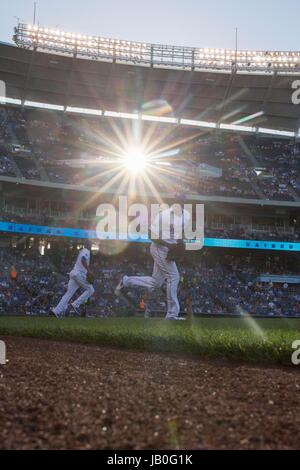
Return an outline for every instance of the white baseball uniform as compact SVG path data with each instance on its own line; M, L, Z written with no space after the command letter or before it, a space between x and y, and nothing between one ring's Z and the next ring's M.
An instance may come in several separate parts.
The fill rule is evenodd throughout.
M177 268L176 261L167 261L168 248L157 243L153 242L151 245L150 251L154 264L152 276L136 277L132 277L124 276L123 283L125 287L134 287L136 286L148 288L160 288L165 281L167 282L167 319L175 318L179 317L180 307L177 295L177 291L179 282L179 273ZM179 215L173 212L171 208L160 213L156 218L151 228L152 234L158 237L162 233L161 239L170 244L175 244L177 239L176 234L182 234L183 224L190 220L190 214L185 210ZM169 230L164 230L169 224L171 221L171 226Z
M84 289L83 294L75 301L71 304L76 308L78 308L91 297L94 293L94 289L92 285L86 280L87 274L87 270L82 263L82 259L85 258L89 267L90 261L90 252L87 248L83 248L79 253L75 264L73 269L70 273L70 277L68 285L67 291L58 304L53 310L57 315L64 315L67 309L69 302L76 292L80 287Z

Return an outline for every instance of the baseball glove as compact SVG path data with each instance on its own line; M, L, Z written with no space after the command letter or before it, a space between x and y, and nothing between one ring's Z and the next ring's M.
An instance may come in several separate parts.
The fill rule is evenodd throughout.
M185 244L181 241L173 245L168 248L167 260L170 261L172 261L179 262L183 260L185 251Z

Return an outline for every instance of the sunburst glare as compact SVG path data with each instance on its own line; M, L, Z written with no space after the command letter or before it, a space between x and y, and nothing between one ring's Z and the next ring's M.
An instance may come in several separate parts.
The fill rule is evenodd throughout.
M134 174L141 173L146 169L148 162L148 157L143 149L139 147L131 147L133 148L129 148L127 152L125 153L123 158L124 162L124 166L129 170L129 172Z

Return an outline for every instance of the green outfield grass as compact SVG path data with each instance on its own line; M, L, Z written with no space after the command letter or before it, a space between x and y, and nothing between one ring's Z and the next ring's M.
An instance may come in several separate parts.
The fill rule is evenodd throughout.
M29 317L6 317L0 317L0 340L2 335L13 335L56 340L72 341L87 344L101 345L159 352L190 354L198 357L227 359L255 363L282 364L291 365L292 343L296 340L300 340L300 320L276 319L241 319L209 318L193 320L185 322L169 322L157 319L148 320L131 318L92 319L82 319L72 318L61 320L53 318Z

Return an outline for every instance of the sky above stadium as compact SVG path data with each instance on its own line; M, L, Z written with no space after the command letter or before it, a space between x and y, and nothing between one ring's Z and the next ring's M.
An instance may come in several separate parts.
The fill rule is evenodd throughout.
M131 40L187 46L221 48L235 48L235 27L239 30L239 49L288 50L300 50L299 24L300 10L300 0L153 0L37 0L37 19L42 26L56 27L66 31ZM0 25L0 41L12 42L13 28L18 21L16 17L25 22L33 23L33 0L4 1L1 6Z

